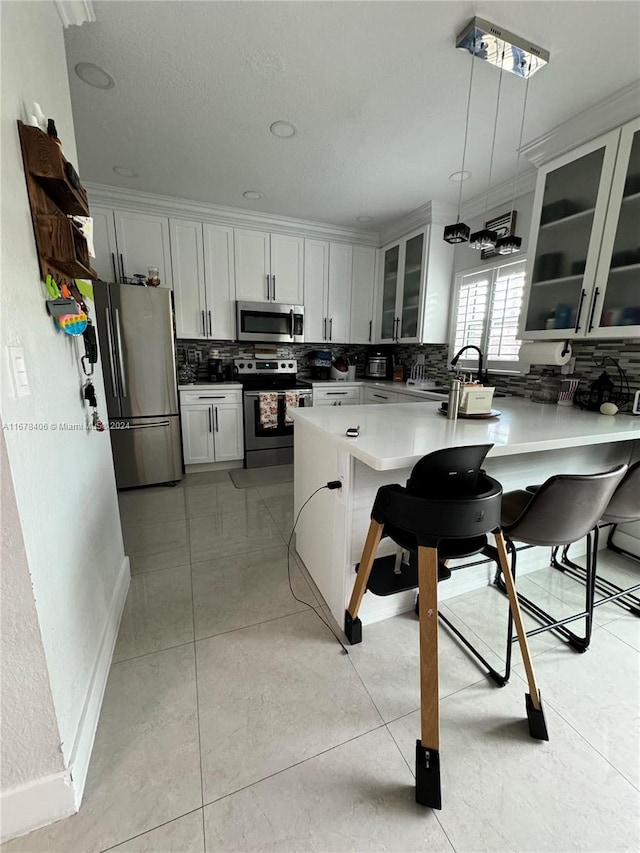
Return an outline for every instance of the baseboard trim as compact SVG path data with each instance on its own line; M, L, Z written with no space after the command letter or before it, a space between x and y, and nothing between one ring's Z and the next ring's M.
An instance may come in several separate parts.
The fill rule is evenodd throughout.
M99 650L69 760L70 772L75 796L76 810L80 807L103 699L123 610L130 584L130 568L129 559L126 555L123 560L112 598Z
M74 786L69 771L62 771L2 792L0 799L0 811L2 816L0 841L3 843L17 837L74 814L77 810Z

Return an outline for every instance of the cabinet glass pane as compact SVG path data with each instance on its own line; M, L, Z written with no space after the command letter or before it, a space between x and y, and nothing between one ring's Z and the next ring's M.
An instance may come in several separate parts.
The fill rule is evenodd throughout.
M395 313L396 296L398 283L399 249L399 244L386 251L384 256L382 309L381 324L381 338L386 339L393 339L394 335Z
M532 284L526 328L530 330L569 328L574 326L583 285L583 277L591 235L594 214L605 151L603 147L551 172L546 176L537 246L533 267Z
M419 234L407 241L406 246L401 324L401 338L407 338L416 337L418 329L418 314L421 278L423 248L424 234Z
M640 324L640 132L636 132L633 139L612 255L604 302L599 324L603 326L623 326Z

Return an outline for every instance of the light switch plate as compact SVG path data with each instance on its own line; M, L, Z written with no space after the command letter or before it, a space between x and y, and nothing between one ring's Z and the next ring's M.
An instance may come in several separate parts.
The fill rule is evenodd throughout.
M24 355L23 348L19 346L7 346L13 384L14 396L18 398L30 395L30 390Z

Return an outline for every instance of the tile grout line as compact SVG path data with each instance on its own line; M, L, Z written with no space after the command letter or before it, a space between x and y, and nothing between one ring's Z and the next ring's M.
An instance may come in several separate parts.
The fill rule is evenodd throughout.
M288 766L275 771L235 790L231 791L203 804L203 809L251 788L267 780L282 774L296 767L300 766L358 739L386 727L383 722L381 724L351 737L346 740L324 749L317 753L295 762Z
M199 703L198 669L196 639L195 614L195 606L193 584L193 572L191 567L190 571L192 614L193 640L194 669L196 702L196 712L198 735L198 750L200 769L201 806L204 807L204 792L201 731ZM204 816L203 818L203 844L204 842Z
M202 805L199 808L193 809L161 823L142 832L118 842L118 843L107 848L102 848L98 853L108 853L115 850L117 851L118 847L131 841L140 838L146 834L168 825L189 815L203 810Z

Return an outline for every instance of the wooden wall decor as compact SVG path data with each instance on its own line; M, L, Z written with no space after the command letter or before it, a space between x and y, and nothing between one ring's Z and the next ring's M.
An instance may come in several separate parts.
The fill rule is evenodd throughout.
M86 241L80 228L70 219L69 215L90 216L87 195L74 168L64 157L59 145L54 138L36 127L29 126L17 121L32 219L42 281L50 273L59 284L73 285L76 278L93 279L97 276L91 265Z

